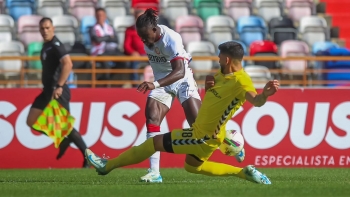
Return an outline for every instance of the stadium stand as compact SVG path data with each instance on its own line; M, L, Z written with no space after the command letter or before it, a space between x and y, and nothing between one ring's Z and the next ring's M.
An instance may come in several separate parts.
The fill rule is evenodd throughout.
M18 41L9 41L7 42L0 42L0 56L20 56L24 54L25 52L24 47L22 43ZM7 72L3 73L1 77L3 77L7 79L15 77L19 77L22 64L21 60L4 60L0 61L0 70L7 70L11 72Z
M189 16L181 16L176 19L176 30L182 37L184 45L187 45L189 42L194 41L201 41L204 29L203 30L204 26L202 19L200 17L192 15L187 15Z
M206 33L207 31L209 41L213 42L216 48L219 44L228 40L233 40L234 35L234 31L235 25L233 19L228 16L220 15L218 16L211 16L207 18L206 23Z
M54 23L56 35L65 45L70 52L75 44L84 44L86 52L74 53L89 55L91 42L88 29L96 23L95 12L95 7L102 7L106 9L108 19L107 22L113 26L118 35L120 49L122 50L126 27L134 24L133 9L145 9L151 7L160 11L160 20L166 24L170 22L169 26L173 26L175 30L181 34L186 49L191 50L193 56L202 56L218 54L217 46L221 43L228 40L234 40L243 44L246 55L257 56L280 56L285 57L299 55L330 55L328 50L350 46L349 42L345 43L344 39L350 39L350 28L346 21L350 21L350 16L346 8L350 5L349 1L319 0L134 0L130 1L124 0L5 0L0 2L2 8L0 13L0 43L21 43L24 49L10 54L26 54L30 56L36 56L42 39L38 31L38 21L44 16L51 17ZM281 68L296 71L300 74L307 68L319 69L328 67L328 62L312 62L292 60L279 63L274 61L267 62L261 61L242 61L245 68L251 65L264 66L269 69ZM204 61L192 61L193 70L207 70L215 67L215 62ZM27 68L41 69L39 61L31 61L25 64ZM10 60L1 61L1 68L8 68ZM330 79L333 77L318 74L318 79ZM11 60L14 67L19 66L18 61ZM204 49L198 50L198 46L202 44ZM331 65L330 67L337 69L341 67ZM5 50L1 55L8 54ZM80 66L84 68L89 66Z
M249 16L251 15L252 11L252 1L250 0L225 0L225 7L227 10L227 15L231 17L237 22L240 17Z
M249 74L256 88L263 88L268 81L271 80L271 74L268 68L264 66L260 65L250 65L245 67L245 71Z
M264 41L255 41L251 43L250 48L250 56L278 56L278 50L277 46L274 42L266 40L262 40ZM261 65L266 67L270 69L274 69L277 68L277 63L274 61L254 61L253 64L257 65Z
M186 49L188 53L189 53L193 56L211 56L215 54L215 49L214 45L210 42L206 41L192 41L187 44L187 48ZM213 62L209 60L204 60L202 61L194 61L190 63L190 67L193 69L195 78L199 79L200 78L205 76L208 75L213 67ZM200 73L196 73L196 71L200 71Z
M280 45L283 41L288 40L294 40L296 39L298 35L298 31L295 27L293 22L289 17L285 16L281 16L281 17L272 18L269 22L269 31L271 39L278 45Z
M238 19L237 26L237 31L239 35L242 42L249 46L251 43L257 40L264 40L266 37L267 29L264 21L261 17L257 16L249 16L245 17L242 17Z
M292 40L288 40L281 43L281 51L280 53L282 57L293 56L305 56L309 55L309 49L308 44L302 41ZM304 71L307 67L308 66L308 62L303 60L290 60L288 61L284 61L282 64L282 68L285 72L281 73L286 75L290 78L292 78L295 76L299 76L303 75Z

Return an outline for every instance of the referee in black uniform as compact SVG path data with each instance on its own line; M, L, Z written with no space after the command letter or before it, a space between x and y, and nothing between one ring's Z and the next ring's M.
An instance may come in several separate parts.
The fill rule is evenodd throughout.
M54 28L51 19L46 17L41 19L39 24L40 28L40 32L43 38L44 42L40 57L41 57L42 69L42 77L43 91L37 96L32 105L27 118L27 125L31 127L42 113L44 109L53 98L55 99L64 107L69 111L70 91L66 83L68 77L72 69L72 62L69 55L66 51L63 44L60 42L54 34ZM87 148L85 143L77 130L73 129L69 136L62 141L59 148L59 152L57 159L61 157L69 146L72 141L80 150L84 159L83 167L88 167L87 163L84 156L85 149Z

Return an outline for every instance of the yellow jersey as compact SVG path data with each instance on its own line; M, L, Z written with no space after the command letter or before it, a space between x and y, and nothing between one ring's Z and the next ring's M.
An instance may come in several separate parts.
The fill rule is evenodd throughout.
M246 92L256 92L251 79L249 75L242 68L241 70L227 75L222 74L220 71L214 75L215 81L215 85L207 91L205 95L200 109L197 117L193 126L194 129L201 134L211 136L216 133L216 137L220 139L224 139L225 133L219 131L225 131L226 124L227 122L239 108L243 105L246 100L245 98Z

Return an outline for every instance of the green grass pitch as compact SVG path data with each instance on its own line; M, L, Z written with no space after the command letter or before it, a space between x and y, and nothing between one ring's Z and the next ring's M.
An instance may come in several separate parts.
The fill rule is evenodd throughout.
M271 179L273 185L259 185L248 182L235 177L211 177L200 175L189 174L184 169L162 169L163 183L156 184L144 183L138 182L138 178L146 172L145 169L121 169L115 170L107 176L98 176L93 169L79 169L25 170L0 170L0 197L45 197L105 197L109 196L120 197L187 197L236 197L240 196L255 197L263 196L270 197L305 197L309 196L320 197L328 196L337 197L343 196L350 197L350 169L286 169L278 168L276 169L259 169L263 172Z

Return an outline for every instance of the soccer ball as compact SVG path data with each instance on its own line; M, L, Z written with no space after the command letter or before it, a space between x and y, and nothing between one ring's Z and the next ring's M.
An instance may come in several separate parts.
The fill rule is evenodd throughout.
M223 141L219 147L220 151L224 154L230 156L234 156L240 152L243 149L244 145L244 139L241 133L235 130L226 130L226 135Z

